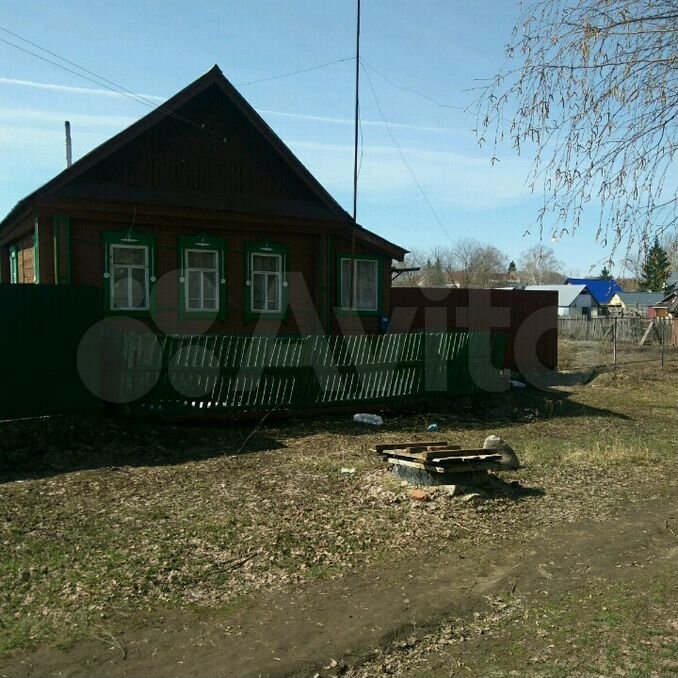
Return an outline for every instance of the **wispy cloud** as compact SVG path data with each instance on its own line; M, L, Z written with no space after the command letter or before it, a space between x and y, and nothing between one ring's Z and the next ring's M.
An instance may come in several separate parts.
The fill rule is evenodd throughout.
M64 133L61 127L48 128L31 126L0 127L0 144L4 149L15 148L35 149L36 153L48 154L56 148L60 154L63 148ZM83 154L106 139L107 134L100 132L80 132L74 139L78 147L83 148Z
M135 118L125 116L93 115L68 112L57 112L23 108L10 108L0 107L0 120L22 124L26 122L43 122L47 123L60 122L67 120L74 124L90 127L123 128L133 123Z
M61 92L75 94L118 98L125 98L133 95L106 89L102 89L64 85L52 83L38 82L37 81L0 77L0 84L28 87L38 89ZM136 94L136 96L155 101L162 102L167 98L149 94Z
M306 114L293 113L264 109L257 109L258 113L263 116L284 117L289 118L323 123L354 126L354 120L346 118L339 118ZM439 133L468 134L468 130L459 128L439 126L430 126L405 123L398 123L388 121L388 126L394 128L399 128L417 131L435 132ZM383 121L373 120L362 120L361 125L369 127L385 127L387 123Z
M105 97L124 98L126 94L104 89L81 87L9 78L0 77L0 85L12 85L73 94ZM265 109L257 109L258 113L263 116L276 117L335 125L351 126L355 123L353 119ZM389 121L388 126L392 128L446 134L468 134L468 129L440 126L433 126ZM362 120L361 124L365 127L385 127L386 123L381 120ZM150 94L138 94L137 96L156 102L164 102L168 98Z
M450 151L403 147L403 153L412 171L436 209L456 208L471 209L489 209L521 202L529 198L530 192L525 182L531 164L529 160L513 159L491 166L487 157L462 154ZM374 145L365 147L359 181L359 191L375 200L397 200L405 196L411 197L418 195L418 190L398 151L393 147ZM301 141L291 141L289 145L317 178L332 192L339 192L346 189L352 175L352 146Z

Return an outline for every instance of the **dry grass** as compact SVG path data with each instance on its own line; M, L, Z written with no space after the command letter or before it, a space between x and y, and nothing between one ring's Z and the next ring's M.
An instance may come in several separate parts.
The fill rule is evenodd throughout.
M6 461L34 458L41 473L7 470L0 486L0 602L1 654L36 645L99 635L170 608L197 612L238 606L253 590L301 584L311 578L332 578L397 557L416 553L421 541L433 538L462 542L504 538L507 533L565 521L609 516L634 493L643 493L650 482L663 482L675 472L675 384L671 374L629 367L627 372L555 393L518 392L496 397L478 410L456 406L422 416L391 417L378 429L353 424L349 417L270 422L250 438L241 454L236 454L252 427L163 427L96 419L60 419L28 424L5 424L1 436ZM378 441L431 438L478 446L489 433L498 433L513 445L526 467L505 477L535 491L527 492L498 483L487 491L493 500L474 505L439 495L431 503L413 503L368 447ZM425 425L434 419L441 426L440 434L425 434ZM353 475L341 475L341 467L356 468Z

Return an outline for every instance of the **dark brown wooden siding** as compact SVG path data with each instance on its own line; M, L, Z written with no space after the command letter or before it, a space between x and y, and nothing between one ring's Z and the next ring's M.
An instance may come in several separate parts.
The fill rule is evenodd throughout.
M213 220L170 219L145 215L134 222L135 232L156 236L157 248L155 295L155 312L147 321L153 328L166 333L199 333L203 332L241 334L261 333L302 334L322 333L327 327L331 333L376 333L379 328L378 316L362 317L337 315L338 287L336 279L337 255L343 253L363 254L380 257L383 271L383 312L388 313L390 301L390 258L376 253L361 243L352 244L350 239L326 234L324 227L309 228L282 227L274 223L242 223ZM222 238L226 244L227 318L206 326L205 322L181 318L179 313L178 252L179 237L201 234ZM246 319L246 242L266 240L288 248L289 299L291 311L285 320L251 321ZM99 215L95 217L71 217L72 284L97 287L103 291L104 257L103 234L108 231L119 232L125 229L125 223Z
M260 214L272 214L335 219L335 215L286 164L282 158L243 115L227 101L224 93L215 85L206 90L179 110L176 117L168 117L76 179L58 193L60 197L124 200L138 203L202 207Z
M18 275L18 283L35 283L35 264L33 236L26 236L17 243Z

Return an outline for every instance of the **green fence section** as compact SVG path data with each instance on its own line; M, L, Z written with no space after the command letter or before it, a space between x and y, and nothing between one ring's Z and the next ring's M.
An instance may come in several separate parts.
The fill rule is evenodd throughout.
M0 375L0 419L29 416L87 411L97 406L97 401L85 387L79 377L76 362L77 350L83 335L100 318L99 293L95 288L39 285L0 284L0 353L2 364Z
M396 334L365 336L249 337L231 336L162 336L126 333L119 338L119 349L123 357L121 368L107 378L117 380L118 402L128 402L133 411L168 413L206 410L232 412L299 409L419 400L431 397L477 393L484 390L504 390L507 376L501 371L505 350L505 335L460 331L451 332Z

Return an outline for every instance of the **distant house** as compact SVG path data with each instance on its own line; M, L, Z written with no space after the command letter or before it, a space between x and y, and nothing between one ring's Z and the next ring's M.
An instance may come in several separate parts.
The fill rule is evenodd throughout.
M567 278L565 284L568 285L585 285L600 309L601 313L605 315L618 312L622 308L623 304L619 294L623 291L621 287L614 279L606 280L595 278Z
M0 282L98 287L104 314L131 316L167 332L203 331L207 320L212 331L242 334L279 332L289 334L320 332L336 333L348 323L358 331L377 332L381 315L390 311L391 260L403 260L406 250L353 222L351 216L337 203L215 66L158 108L83 157L20 202L0 222Z
M665 295L663 293L647 292L622 292L618 294L622 302L621 315L625 316L644 317L654 318L655 314L653 309L654 305L662 301Z
M510 287L520 287L521 281L519 274L515 271L508 271L510 272L496 274L490 281L490 286L495 288Z
M539 291L553 291L558 293L558 316L563 317L596 317L599 313L599 305L585 284L564 284L562 285L554 284L552 285L528 285L524 289L528 291L532 290Z
M656 317L671 317L678 318L678 291L674 290L674 291L665 296L657 303L651 307Z

